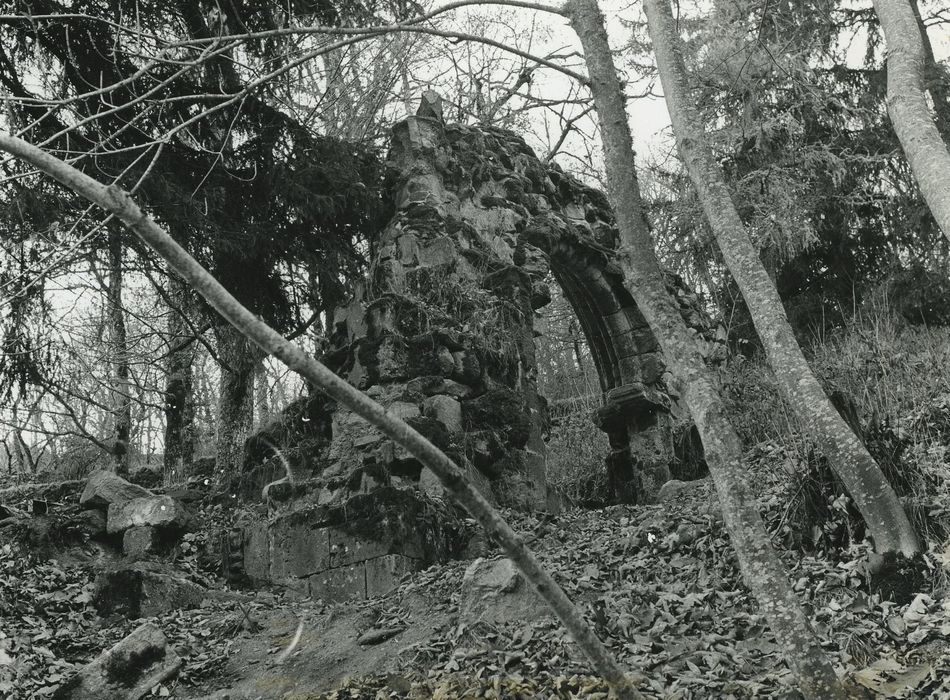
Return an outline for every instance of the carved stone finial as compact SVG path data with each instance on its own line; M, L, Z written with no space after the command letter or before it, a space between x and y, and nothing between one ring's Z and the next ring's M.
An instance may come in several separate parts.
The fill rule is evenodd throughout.
M435 90L425 90L422 95L416 115L420 117L436 119L440 122L444 122L443 111L443 98Z

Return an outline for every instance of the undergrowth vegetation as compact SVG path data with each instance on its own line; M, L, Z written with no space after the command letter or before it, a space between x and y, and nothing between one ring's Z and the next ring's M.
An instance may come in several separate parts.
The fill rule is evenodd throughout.
M950 351L950 327L910 324L902 313L880 301L859 311L842 327L814 339L808 348L809 362L847 421L855 428L897 492L925 540L932 546L941 544L950 530ZM796 549L842 549L864 540L864 526L850 499L780 393L763 355L735 355L721 368L724 395L750 464L760 466L775 479L783 481L788 497L784 512L772 525L774 533L785 546ZM603 463L609 451L606 436L591 425L592 404L560 402L554 408L547 443L547 466L550 482L575 506L599 506L609 499Z
M841 413L857 432L905 504L926 542L941 543L950 525L950 392L950 327L912 325L882 302L857 313L845 326L816 339L809 348L809 362ZM734 357L723 370L726 395L736 426L752 460L764 460L788 480L789 499L785 517L778 525L788 547L842 547L864 538L864 527L845 492L779 393L771 373L760 354L752 358Z
M609 495L605 465L605 460L609 451L607 436L593 425L591 419L592 405L577 403L570 406L570 411L552 418L552 424L547 442L547 459L546 466L549 483L563 495L571 504L600 506L606 503Z

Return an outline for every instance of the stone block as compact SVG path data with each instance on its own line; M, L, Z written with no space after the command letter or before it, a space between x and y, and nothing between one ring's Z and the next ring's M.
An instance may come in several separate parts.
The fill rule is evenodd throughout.
M441 422L450 433L460 432L462 429L462 410L461 403L456 399L444 394L437 394L426 399L423 403L423 414Z
M662 356L659 352L649 352L639 356L641 381L646 384L654 384L659 382L665 370L665 365Z
M406 386L407 391L412 391L417 392L426 396L431 396L437 394L444 394L456 399L464 399L469 397L475 392L472 387L450 379L445 379L440 376L420 376L409 381Z
M364 527L353 527L358 532L336 528L326 528L329 544L329 567L338 567L352 564L386 555L391 552L392 540L392 533L387 533L383 527L378 527L380 539L373 539L373 530L368 528L369 523L365 521L358 524ZM361 533L357 530L366 528L369 532Z
M620 349L621 356L633 356L651 352L655 352L659 350L659 344L651 330L647 327L633 328L617 335L613 340L614 344Z
M148 496L130 500L122 503L113 503L108 507L107 522L107 530L109 534L117 534L135 526L150 526L166 530L185 531L191 523L191 516L183 504L168 496Z
M243 531L242 549L244 570L245 574L254 582L263 582L269 580L270 568L270 542L267 524L264 520L247 525Z
M416 559L396 554L392 554L365 561L366 585L366 598L371 598L384 595L396 589L402 577L417 570L419 565Z
M418 242L415 236L411 234L404 234L398 238L398 256L401 263L405 265L414 265L418 259L419 251L419 247Z
M124 503L133 499L152 496L152 492L141 486L131 483L109 471L97 471L90 476L80 497L80 505L86 508L94 508L107 509L112 503Z
M418 263L420 267L429 267L444 266L452 264L458 258L458 252L452 238L446 236L436 239L418 251Z
M327 529L316 527L315 524L292 516L276 520L269 528L269 572L271 580L284 582L288 580L304 578L328 568L332 565Z
M182 666L182 662L159 628L150 623L145 623L80 670L57 689L51 697L55 700L136 700L145 696L157 685L175 676Z
M116 614L131 619L157 616L175 609L198 608L206 593L204 588L183 578L158 571L140 568L144 562L132 566L102 573L96 578L92 602L99 615L104 617Z
M309 595L315 599L321 599L327 602L341 602L366 598L366 575L364 561L351 565L327 570L311 576L307 581Z
M396 401L387 407L388 411L399 418L405 421L418 416L422 413L421 412L418 405L403 401Z
M482 621L497 625L512 622L523 624L547 615L547 608L510 560L503 558L494 560L476 559L466 570L463 577L460 598L460 620L469 625Z
M126 556L134 558L138 558L159 552L162 547L162 541L157 530L153 527L149 526L134 526L129 528L124 532L123 539L123 551Z

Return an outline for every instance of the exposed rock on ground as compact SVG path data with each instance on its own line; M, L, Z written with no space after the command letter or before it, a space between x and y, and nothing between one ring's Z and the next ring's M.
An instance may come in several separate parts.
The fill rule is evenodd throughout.
M397 698L507 696L579 698L606 691L559 625L546 617L464 620L463 579L471 561L455 561L414 572L387 595L337 606L263 590L243 599L209 595L223 585L204 575L211 588L199 608L166 610L153 619L182 659L181 675L155 692L175 698L228 697L232 700L283 700L290 694L314 700ZM508 512L514 527L525 537L625 667L642 676L639 687L647 698L689 697L788 698L792 692L790 672L743 585L719 517L709 512L710 484L705 480L661 505L572 512L543 518ZM805 600L820 641L842 671L882 697L932 698L950 695L950 605L940 572L904 606L871 594L865 573L867 550L857 547L830 557L784 552L798 593ZM127 635L137 625L117 617L99 618L92 603L94 590L90 568L32 561L23 551L0 544L0 599L2 603L0 648L14 663L0 666L0 696L47 697L74 672ZM781 526L786 504L771 483L775 471L755 472L754 483L764 489L759 505L771 529ZM200 574L191 555L175 565L192 581ZM214 521L219 507L205 504L199 522ZM300 640L286 659L276 664L302 624ZM502 574L499 588L517 588Z
M551 614L510 560L506 558L488 560L479 558L469 565L463 576L460 598L460 622L470 626L482 622L494 625L507 623L516 620L529 625L546 616Z
M55 691L52 696L54 700L136 700L149 694L154 687L172 678L180 670L182 661L170 646L159 628L147 622L99 657L84 667Z
M198 607L206 595L205 589L179 575L153 569L144 563L104 572L97 577L91 602L100 616L118 615L130 619L158 616L171 610Z
M180 502L169 496L148 495L144 497L135 498L121 502L114 502L109 505L107 517L107 526L109 534L121 533L132 527L150 527L168 532L181 533L189 528L192 516Z
M154 495L150 491L143 487L129 482L112 472L106 471L96 471L88 478L79 500L81 506L88 508L97 508L106 509L112 504L121 504L136 498L148 497Z

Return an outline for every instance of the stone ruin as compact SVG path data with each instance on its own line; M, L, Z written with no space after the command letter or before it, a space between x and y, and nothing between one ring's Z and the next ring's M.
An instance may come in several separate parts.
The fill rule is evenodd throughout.
M444 124L436 100L429 100L416 115L395 125L389 161L395 215L371 244L371 270L350 303L336 312L325 364L399 416L452 457L490 501L521 509L557 509L558 499L545 480L546 402L537 389L535 313L552 299L546 282L553 277L577 314L599 373L604 402L592 420L609 436L610 452L606 467L612 496L620 502L648 501L671 475L672 433L683 413L664 383L665 366L656 341L626 288L614 258L619 236L605 195L565 174L557 165L541 162L521 138L503 129ZM270 483L259 512L232 533L229 555L235 576L281 584L304 595L332 599L370 596L390 589L403 573L461 553L471 532L455 508L447 503L437 479L413 457L348 410L315 391L248 440L242 485L245 495L260 500L262 487ZM673 274L668 286L711 356L720 351L697 300Z

